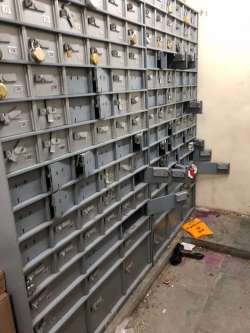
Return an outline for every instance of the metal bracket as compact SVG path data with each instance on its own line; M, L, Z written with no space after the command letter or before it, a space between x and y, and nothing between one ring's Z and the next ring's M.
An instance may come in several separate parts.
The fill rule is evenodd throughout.
M94 173L95 169L95 158L94 154L90 151L83 153L76 156L75 165L76 169L76 173L77 177L83 176L88 177Z
M185 113L196 114L201 114L203 109L203 102L201 101L189 101L184 103L184 111Z
M230 163L224 163L206 162L201 162L197 164L198 172L198 174L229 174L230 172Z
M161 197L150 200L149 201L147 207L147 211L148 215L150 215L169 211L184 204L185 202L188 198L188 192L186 191L182 191L180 192L174 193Z

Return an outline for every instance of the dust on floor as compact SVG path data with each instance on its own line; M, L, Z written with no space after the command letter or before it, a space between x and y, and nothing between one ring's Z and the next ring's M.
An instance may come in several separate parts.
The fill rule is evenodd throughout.
M178 266L167 266L155 282L139 306L132 315L132 318L128 326L136 333L250 333L250 261L237 258L227 255L213 252L202 249L201 252L205 253L205 258L201 261L197 261L193 259L184 258L182 263Z

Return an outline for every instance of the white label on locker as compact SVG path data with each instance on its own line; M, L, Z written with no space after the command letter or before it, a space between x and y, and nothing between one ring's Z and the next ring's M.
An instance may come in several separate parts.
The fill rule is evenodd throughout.
M16 85L15 88L14 87L16 93L22 93L23 91L23 86L21 85Z
M0 11L1 15L8 14L6 15L11 15L12 13L10 6L6 5L7 4L2 4L0 7Z
M11 54L17 54L17 48L18 50L17 46L8 46L8 53Z
M51 50L50 49L47 53L49 57L54 57L54 54L55 52Z
M48 24L50 24L50 17L47 15L43 15L42 18L43 23Z

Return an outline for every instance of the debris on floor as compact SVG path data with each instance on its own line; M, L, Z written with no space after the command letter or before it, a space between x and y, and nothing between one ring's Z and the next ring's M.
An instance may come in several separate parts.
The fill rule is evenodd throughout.
M189 251L185 250L183 245L179 243L175 246L175 247L170 258L170 263L174 266L179 265L182 261L183 257L186 257L194 259L200 260L204 258L204 254L197 252Z
M132 317L127 317L129 318L124 319L122 323L116 327L115 333L135 333L135 330L131 327L129 327L129 323L132 321Z
M204 221L198 218L195 218L190 221L184 224L183 224L182 228L187 232L194 238L197 239L208 236L213 235L213 232L207 225Z
M195 245L193 244L188 243L184 242L181 242L181 244L184 248L184 250L191 251L195 248Z

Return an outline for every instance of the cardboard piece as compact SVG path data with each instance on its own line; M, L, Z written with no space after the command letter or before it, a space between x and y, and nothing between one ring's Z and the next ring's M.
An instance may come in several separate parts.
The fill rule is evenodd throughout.
M0 332L9 333L16 333L13 317L10 300L9 295L6 293L2 293L0 296Z
M6 288L5 275L3 271L0 271L0 294L6 291Z

